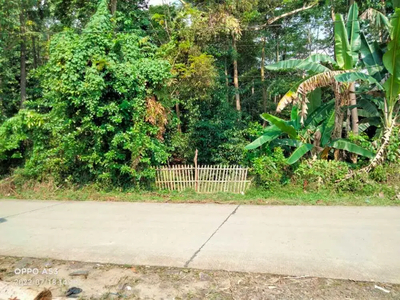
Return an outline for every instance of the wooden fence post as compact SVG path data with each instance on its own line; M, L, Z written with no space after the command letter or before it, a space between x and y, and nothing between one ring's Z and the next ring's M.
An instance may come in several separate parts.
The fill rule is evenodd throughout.
M198 192L198 170L197 161L198 155L198 151L196 148L194 160L195 170L195 191Z

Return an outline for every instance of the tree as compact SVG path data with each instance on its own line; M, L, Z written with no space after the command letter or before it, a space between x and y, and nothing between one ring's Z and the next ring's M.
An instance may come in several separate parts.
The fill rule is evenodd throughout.
M324 55L311 55L307 60L299 60L285 61L274 64L267 67L269 69L281 69L296 68L311 73L318 74L308 77L292 89L283 97L278 106L277 110L281 111L287 104L301 102L301 116L305 119L307 112L307 94L316 89L324 86L328 86L332 87L335 95L335 127L332 133L333 138L338 139L342 137L344 115L342 107L348 105L356 105L355 92L354 84L347 86L339 83L335 80L335 76L353 69L358 61L358 57L361 46L360 28L358 21L358 8L357 4L353 4L350 9L348 21L346 27L343 18L339 13L335 17L335 60ZM353 132L358 134L358 124L357 107L352 108L353 124ZM328 62L335 68L340 70L331 70L320 64L320 62ZM337 151L335 155L338 160L339 155Z
M271 147L282 146L296 147L296 149L287 160L288 164L294 164L301 158L311 150L315 156L319 155L322 159L327 159L330 149L345 150L349 152L368 157L373 157L373 153L359 146L344 139L332 139L331 136L334 129L335 113L333 109L333 100L320 107L312 111L309 117L302 125L301 119L297 106L293 107L290 121L285 121L282 119L272 115L264 113L260 116L271 124L271 125L265 129L263 135L245 147L246 149L251 150L259 147L266 143L271 143ZM314 96L314 101L319 101Z
M163 91L170 76L170 66L168 62L156 55L157 48L139 36L123 33L113 34L113 25L106 1L102 0L96 13L85 27L82 36L67 30L54 36L51 42L49 60L42 72L43 78L43 98L29 104L30 108L39 112L45 109L49 112L42 115L43 123L34 131L41 136L26 134L31 146L30 154L25 164L26 172L31 176L41 176L46 173L51 174L59 181L70 180L74 182L96 181L111 185L124 185L132 182L141 183L144 179L154 177L154 171L148 167L167 161L168 154L163 138L167 121L167 110L163 103L164 99ZM1 156L14 148L17 152L24 141L4 148ZM21 110L17 118L24 120L25 110ZM3 134L11 133L4 129Z
M384 90L385 94L383 101L384 101L384 105L383 120L384 128L381 145L377 152L376 156L372 159L369 165L362 170L368 172L374 168L384 160L384 152L389 143L399 112L400 76L400 55L400 24L399 20L400 14L400 8L396 8L395 13L392 17L390 23L391 27L390 32L390 41L387 46L388 50L383 56L383 64L389 74L383 85L380 85L375 78L362 73L356 72L336 77L339 80L345 82L353 82L357 80L365 80L376 85L378 89ZM379 54L372 51L371 55L376 58Z

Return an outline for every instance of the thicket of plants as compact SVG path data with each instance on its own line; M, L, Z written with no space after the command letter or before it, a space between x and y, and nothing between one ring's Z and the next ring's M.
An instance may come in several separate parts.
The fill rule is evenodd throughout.
M144 0L117 1L98 0L79 2L58 0L34 1L0 0L1 15L0 56L0 176L17 182L54 180L58 186L97 184L102 188L151 188L155 174L154 167L167 164L191 164L197 148L199 164L231 164L249 166L255 185L265 189L292 184L315 190L326 188L343 191L372 192L378 183L387 183L393 187L393 194L397 194L400 137L398 123L400 84L400 29L398 1L336 1L256 1L184 1L171 5L148 6Z

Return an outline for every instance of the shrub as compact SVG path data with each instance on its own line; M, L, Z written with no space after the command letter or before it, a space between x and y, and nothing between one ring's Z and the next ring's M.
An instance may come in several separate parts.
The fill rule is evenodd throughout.
M369 174L370 179L371 179L377 182L383 182L387 181L388 177L387 173L387 169L382 165L378 165L377 167L372 170Z
M303 160L300 164L294 173L294 178L296 182L300 183L304 183L306 180L311 188L315 187L324 186L330 186L334 185L336 181L344 178L348 174L349 170L348 165L344 162L337 161L317 160Z
M264 188L270 188L275 185L279 185L284 184L288 181L290 169L290 167L287 163L283 151L280 147L276 147L272 153L263 155L252 160L252 167L250 172L254 177L256 184Z
M108 186L138 184L155 177L155 173L151 166L163 163L169 158L168 149L163 141L168 112L163 94L167 79L171 76L169 63L157 57L157 48L145 39L132 33L112 34L114 26L109 13L106 0L101 0L97 11L81 35L66 31L54 36L49 46L50 57L48 62L41 72L43 86L43 98L34 103L41 118L37 118L38 112L30 117L31 112L27 112L27 116L20 114L13 124L6 123L0 131L0 136L8 135L14 138L9 141L0 140L0 161L4 156L21 157L21 150L27 141L32 146L24 167L23 174L39 178L43 176L51 175L59 182L73 181L77 183L96 182ZM26 133L29 128L29 120L46 120L41 126L47 129L47 135L33 136Z

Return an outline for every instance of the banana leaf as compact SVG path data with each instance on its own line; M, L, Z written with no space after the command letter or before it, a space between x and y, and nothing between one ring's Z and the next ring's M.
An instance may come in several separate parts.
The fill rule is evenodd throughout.
M311 144L302 144L296 149L288 159L287 162L290 165L295 163L307 153L312 149L315 147Z
M335 33L335 50L336 60L340 69L345 70L349 70L353 68L353 61L351 48L349 42L347 31L344 23L343 16L339 14L336 14L335 19L334 31Z
M361 38L361 46L360 50L361 54L361 58L368 70L370 76L377 76L377 78L376 78L379 82L383 79L379 71L379 67L383 65L382 59L382 55L383 55L380 49L378 44L375 42L370 44L363 33L360 34Z
M317 63L325 63L327 62L332 64L333 65L337 65L337 63L333 58L328 55L322 54L313 54L306 58L305 61Z
M311 114L317 109L321 106L322 100L322 93L321 88L318 88L316 89L310 93L309 92L308 99L309 100L308 107L308 112L309 116Z
M384 54L383 58L383 62L390 75L384 86L386 92L386 96L388 100L388 106L389 112L394 107L400 91L400 23L399 19L400 15L400 10L398 7L395 13L391 19L391 24L392 28L390 33L391 41L388 45L388 51Z
M348 20L346 25L347 33L349 40L351 49L351 53L353 58L353 62L357 62L358 61L358 57L361 46L360 25L358 18L358 12L359 12L357 3L355 3L351 5L348 15Z
M275 116L265 113L260 116L263 118L263 119L274 125L278 128L285 133L289 135L290 138L296 139L298 138L296 130L293 126L287 124L287 122Z
M306 127L312 126L316 126L319 124L329 116L334 107L334 100L331 100L321 106L312 113L308 115L307 119L305 120L304 125Z
M368 125L373 126L380 127L382 124L382 119L379 117L366 117L368 118L364 118L360 120L359 119L359 124L370 124Z
M375 103L369 100L365 99L361 98L363 99L359 99L356 105L347 106L346 109L359 108L361 108L367 112L371 116L379 116L380 114L378 108Z
M381 84L373 77L369 75L365 74L361 72L348 72L350 73L346 73L340 74L335 76L335 79L339 82L353 82L357 80L361 80L366 81L372 84L374 84L381 90L383 90L383 88Z
M336 112L332 111L329 117L324 125L324 129L321 136L321 144L324 148L325 145L327 145L331 138L332 133L334 129L335 121L335 113Z
M272 141L280 136L283 132L279 128L274 125L273 125L266 128L262 136L258 138L250 144L245 147L245 149L250 150L256 149L257 148L268 142Z
M374 153L372 153L372 152L345 139L340 139L333 141L330 145L330 147L337 149L348 151L348 152L353 153L370 158L374 158Z
M266 66L265 68L268 70L288 70L293 69L302 70L313 73L321 73L329 70L328 68L318 63L308 61L306 60L292 59L290 60L286 60L282 61L272 64Z

